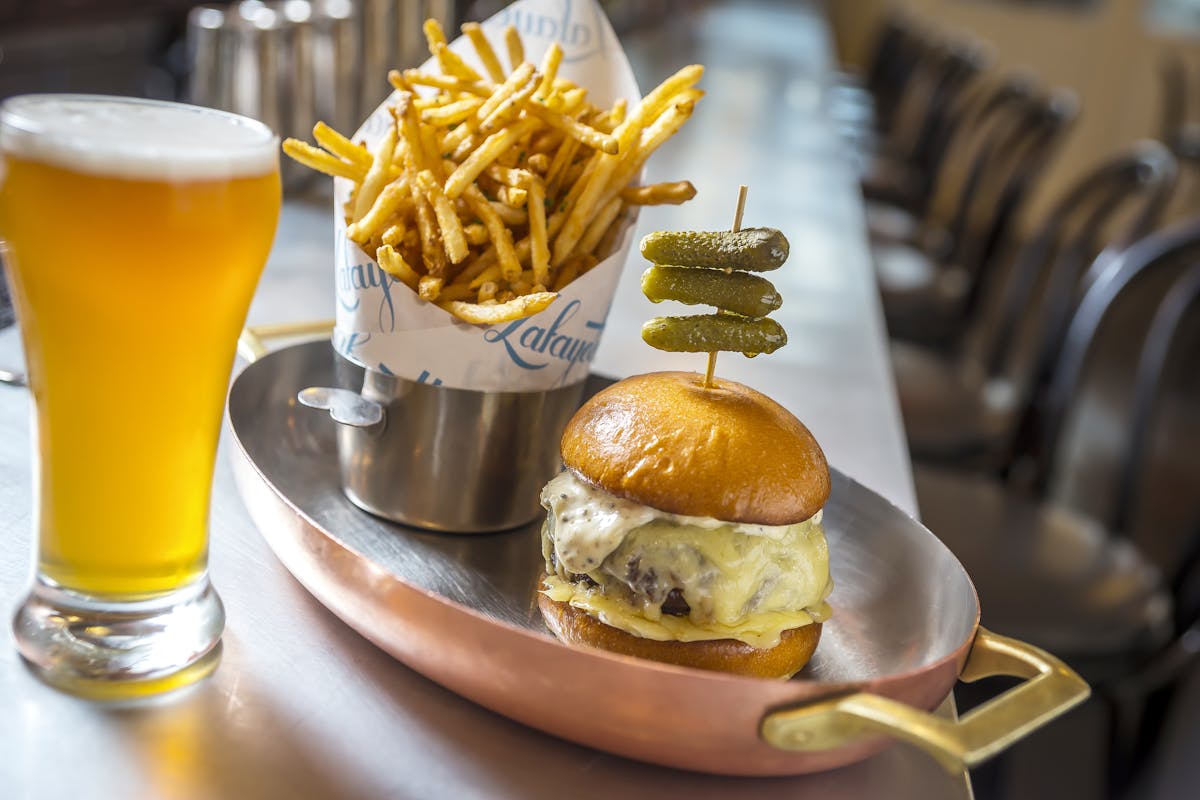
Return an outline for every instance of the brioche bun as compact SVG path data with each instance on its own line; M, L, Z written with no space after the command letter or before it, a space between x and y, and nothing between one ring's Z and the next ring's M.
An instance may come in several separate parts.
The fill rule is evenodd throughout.
M566 426L561 442L562 461L576 479L606 493L670 514L765 526L791 526L809 519L821 510L831 490L827 459L809 430L788 411L765 395L738 383L717 379L709 389L697 373L664 372L633 376L609 387L587 401ZM822 632L820 621L785 630L774 646L758 648L734 638L683 641L646 638L606 623L584 609L539 593L538 603L549 630L564 642L682 666L766 678L787 678L799 671L811 658ZM593 577L563 571L548 555L547 572L555 571L556 580L597 585ZM673 571L659 565L657 580L680 580ZM749 543L769 540L738 533ZM685 602L683 614L691 613Z
M773 679L791 677L809 661L818 643L822 625L816 622L784 632L778 645L767 649L759 649L733 639L694 641L662 641L640 637L608 625L565 602L557 602L539 593L538 603L547 626L555 636L565 643L602 649L612 652L686 667Z
M583 405L568 424L560 441L563 463L585 481L616 496L674 514L709 517L731 522L786 526L809 518L823 507L831 490L828 466L822 450L808 429L793 415L769 397L736 382L714 379L714 386L706 389L698 373L664 372L634 376L606 388Z

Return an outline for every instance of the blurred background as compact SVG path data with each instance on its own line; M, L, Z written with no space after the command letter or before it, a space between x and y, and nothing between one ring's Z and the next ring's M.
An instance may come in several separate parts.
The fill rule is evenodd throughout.
M828 76L820 104L862 180L865 225L844 234L870 240L923 520L964 561L980 592L986 625L1062 655L1096 690L1088 704L972 773L980 798L1180 798L1200 796L1200 272L1200 0L828 0L822 5L836 41L841 70ZM307 138L316 119L348 132L387 94L386 71L425 60L420 21L431 15L451 29L464 19L484 19L506 3L489 0L294 0L195 5L187 0L0 0L0 97L35 91L96 92L188 100L258 117L285 135ZM651 34L704 4L680 0L602 2L619 34ZM294 199L327 193L328 182L285 164L288 194ZM959 706L970 709L1001 687L986 682L958 690ZM0 281L0 327L12 322Z
M978 797L1194 797L1200 794L1200 675L1195 664L1200 642L1200 313L1200 180L1200 1L1183 0L860 0L827 3L844 74L832 79L825 102L861 174L867 224L923 521L962 559L978 587L986 625L1048 648L1079 669L1096 691L1087 706L973 773ZM985 699L996 687L964 686L957 694L963 711Z

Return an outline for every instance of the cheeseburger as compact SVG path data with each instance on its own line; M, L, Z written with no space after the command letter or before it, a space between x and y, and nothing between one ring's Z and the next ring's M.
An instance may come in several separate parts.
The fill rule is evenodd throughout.
M549 629L563 641L680 665L766 677L790 677L810 659L830 610L826 600L831 588L821 509L831 489L827 462L816 440L799 420L765 395L738 383L717 379L706 389L701 374L668 372L631 377L597 394L569 421L560 444L565 471L546 485L540 498L548 513L541 537L546 573L538 601Z

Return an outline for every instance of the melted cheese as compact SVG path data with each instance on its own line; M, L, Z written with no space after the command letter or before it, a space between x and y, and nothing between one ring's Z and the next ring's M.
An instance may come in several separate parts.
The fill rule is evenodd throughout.
M553 519L555 556L569 572L584 574L595 568L620 545L630 531L656 520L666 520L677 525L709 530L727 526L744 535L765 537L777 540L784 536L791 526L773 526L727 522L708 517L696 517L671 514L618 497L582 482L569 471L563 471L543 488L541 502ZM821 520L819 512L813 519Z
M713 519L674 515L618 498L584 484L565 472L546 486L541 499L550 513L543 531L543 553L547 563L547 596L584 610L610 625L645 638L689 641L734 638L756 647L768 648L778 644L782 631L826 619L830 612L825 600L831 590L827 549L819 513L809 520L790 526L744 525ZM691 612L685 617L662 613L662 606L673 590L682 595Z
M784 631L817 622L823 622L831 616L831 608L823 600L812 609L787 612L777 611L752 615L728 626L714 622L693 622L690 618L661 615L655 620L648 619L640 614L636 608L622 601L607 597L597 588L564 581L555 575L549 575L545 580L546 587L542 592L551 599L569 604L587 612L609 625L641 637L661 641L704 641L720 639L736 639L756 648L767 649L778 645Z

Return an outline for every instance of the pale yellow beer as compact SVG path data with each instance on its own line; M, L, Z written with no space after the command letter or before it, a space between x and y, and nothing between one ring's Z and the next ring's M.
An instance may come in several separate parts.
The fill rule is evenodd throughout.
M238 336L273 238L281 197L275 138L265 127L234 116L179 105L83 97L32 96L7 101L0 111L0 230L26 353L29 381L36 407L38 581L88 597L127 600L164 595L205 577L209 497L224 400Z

